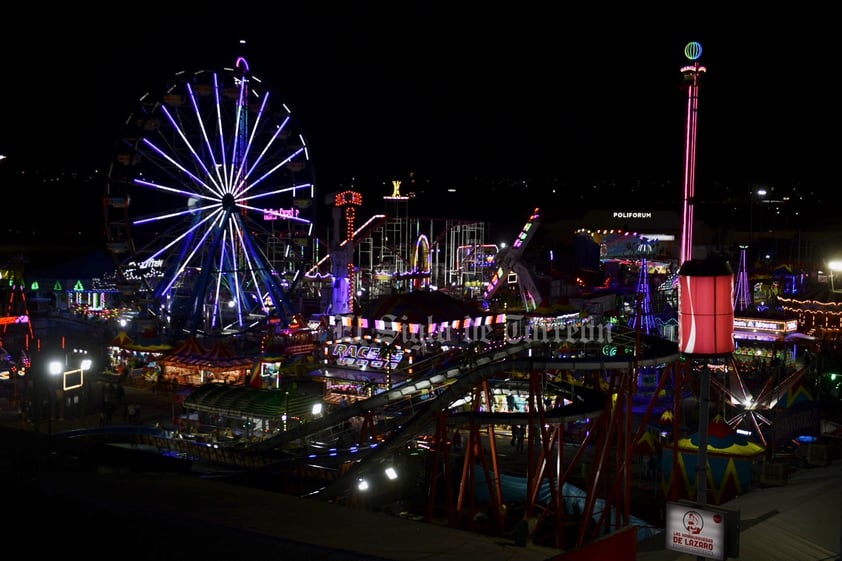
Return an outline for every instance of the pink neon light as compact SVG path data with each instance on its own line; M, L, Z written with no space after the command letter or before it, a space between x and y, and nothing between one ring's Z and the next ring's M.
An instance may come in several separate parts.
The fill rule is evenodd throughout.
M683 208L681 249L680 258L682 263L692 259L694 216L695 181L696 159L696 145L698 122L698 107L699 75L707 69L696 63L692 66L682 67L682 71L690 82L688 87L687 110L685 132L684 203Z

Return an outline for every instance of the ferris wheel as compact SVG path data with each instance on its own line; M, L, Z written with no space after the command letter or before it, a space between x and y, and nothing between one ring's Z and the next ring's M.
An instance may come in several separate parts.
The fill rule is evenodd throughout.
M303 273L314 261L315 182L307 146L287 105L272 95L250 71L247 62L241 57L232 68L175 75L158 94L143 95L122 127L108 174L104 203L107 245L115 257L121 292L170 333L202 335L243 333L271 323L286 327L295 313L291 298Z

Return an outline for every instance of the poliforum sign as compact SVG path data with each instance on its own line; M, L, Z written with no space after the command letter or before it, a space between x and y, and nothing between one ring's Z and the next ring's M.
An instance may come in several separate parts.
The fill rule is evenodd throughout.
M649 219L653 218L652 212L629 212L613 211L613 218L628 219L628 218L639 219Z

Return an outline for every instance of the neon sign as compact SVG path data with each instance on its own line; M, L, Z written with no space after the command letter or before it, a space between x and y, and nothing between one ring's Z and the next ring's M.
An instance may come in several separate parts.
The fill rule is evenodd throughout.
M734 328L779 332L792 332L797 330L797 320L780 321L774 320L753 319L745 318L734 318Z
M264 209L263 219L267 221L276 220L280 218L284 218L288 219L292 218L296 218L300 215L300 210L296 208L292 208L288 209L278 208L280 209Z
M343 343L338 343L333 346L330 354L334 359L337 365L344 366L352 366L362 368L368 368L383 369L388 367L392 369L397 368L403 357L405 351L398 349L388 350L382 347L374 346Z
M685 47L684 51L685 57L689 60L694 61L698 60L701 56L703 50L702 45L698 42L689 42Z
M653 218L653 214L651 211L643 212L629 212L613 211L613 218L628 218L645 219L649 219Z

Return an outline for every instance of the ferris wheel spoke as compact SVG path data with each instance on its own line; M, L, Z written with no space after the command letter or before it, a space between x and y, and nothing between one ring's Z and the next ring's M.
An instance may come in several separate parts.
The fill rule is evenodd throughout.
M172 248L177 244L185 240L204 225L209 222L217 218L221 217L222 213L221 209L206 216L189 228L180 234L154 254L152 258L158 258L163 253ZM145 222L150 222L150 220L136 222L136 224L142 224ZM182 213L186 215L190 213ZM165 216L161 219L169 217Z
M263 265L257 265L248 251L244 251L244 257L248 264L248 272L252 284L256 293L255 300L262 306L264 306L265 298L268 288L265 291L261 290L261 282L256 273L257 269ZM239 244L244 250L247 249L249 245L243 236L243 232L237 232Z
M308 189L312 191L313 184L297 184L291 186L263 192L255 193L245 196L245 193L242 193L237 196L238 200L253 200L261 198L270 197L281 194L294 194L301 190Z
M246 174L246 179L252 174L254 170L260 166L278 139L284 137L287 133L287 123L289 123L289 117L287 117L281 125L277 127L264 147L258 155ZM249 143L250 147L254 137L258 129L259 120L258 122L256 122L251 134L252 138ZM290 156L293 158L297 155L297 153ZM267 97L264 101L265 103L268 99Z
M239 174L239 170L245 161L245 154L248 146L244 147L245 139L243 133L243 127L247 125L243 108L243 97L245 92L246 80L241 80L236 112L236 122L240 125L234 127L234 137L231 148L231 159L230 174L228 183L229 187L235 187L235 182L234 177Z
M260 294L260 283L255 273L260 268L266 267L263 263L257 263L255 250L251 247L251 243L246 232L241 226L239 222L235 221L232 224L232 230L231 234L232 244L237 243L236 247L232 247L232 252L237 248L242 248L243 258L247 265L247 270L253 284L258 292L259 297L258 301L262 302L262 294Z
M224 136L225 134L223 125L222 104L222 100L220 96L220 91L221 87L219 83L219 78L217 73L213 73L213 82L214 104L215 110L218 148L221 161L221 172L222 176L220 180L220 185L225 183L224 177L228 166L227 162L226 153L224 142ZM213 148L210 148L210 141L209 144L209 152L213 154Z
M163 296L170 292L174 285L185 272L193 261L199 254L200 250L204 249L206 240L213 231L212 229L206 229L197 243L193 245L189 252L181 264L170 277L170 281L166 281L166 275L163 279L165 282L161 284L161 288L159 296ZM164 252L162 251L149 259L156 259ZM169 244L169 247L175 246L175 242Z
M187 83L186 86L191 104L200 132L201 140L206 148L208 156L211 165L210 168L215 175L217 185L221 185L225 182L220 174L220 166L217 162L215 154L211 144L210 138L206 129L204 120L200 110L196 91L190 83ZM194 155L201 163L201 159L194 151ZM212 173L205 168L209 175Z
M244 254L250 265L254 285L258 291L258 301L263 308L267 305L265 303L267 296L277 310L282 310L285 300L284 292L274 277L275 269L270 266L268 258L255 246L251 237L247 231L241 229L238 233L240 241L240 245L245 249ZM261 283L264 287L262 291L260 289Z
M260 108L258 111L247 142L241 155L235 151L232 160L232 174L234 166L237 168L236 177L232 177L230 184L231 186L231 191L239 196L240 192L239 186L244 185L248 179L248 172L245 171L249 156L256 139L257 133L261 125L261 119L264 113L269 97L268 94L263 97ZM262 152L258 157L258 163L263 159L263 155L273 142L272 138ZM282 124L275 133L279 134L284 127Z
M195 227L183 233L148 258L147 261L152 261L160 258L165 254L167 250L181 246L184 250L182 264L175 271L170 282L165 282L161 294L167 294L181 274L189 267L201 250L207 250L206 241L210 235L215 230L206 227L197 242L190 245L181 242L195 238L194 232L200 228L202 224L197 224Z
M263 119L270 96L268 92L262 98L260 107L256 114L255 119L250 132L246 151L243 155L238 171L238 178L243 176L243 172L252 148L255 144L258 131L261 129ZM268 142L266 147L258 158L258 160L262 160L263 155L274 142L273 139ZM277 129L276 135L280 133L284 129L287 121L286 119Z
M177 163L159 148L153 144L150 146L163 157L169 161L179 169L190 175L195 179L197 183L219 195L223 193L222 182L217 182L218 177L214 178L213 174L197 152L192 142L188 139L182 126L176 120L167 108L163 106L162 111L170 122L174 130L188 151L191 157L187 159L193 164L198 166L211 183L212 187L200 180L197 176L186 171L185 166ZM201 117L196 116L203 138L205 133Z
M247 181L247 186L246 190L250 190L260 184L264 180L271 176L272 174L286 166L295 159L296 156L302 153L305 149L301 148L285 159L254 181L248 181L249 178L252 172L255 168L250 169L246 177Z
M220 197L222 194L217 186L212 187L179 162L178 162L171 156L147 139L143 139L143 143L147 146L167 162L192 179L195 185L199 186L207 190L208 192L215 193ZM209 174L208 178L213 179Z
M187 190L168 186L139 179L135 179L133 183L138 186L144 187L154 191L163 192L182 196L191 199L201 198L213 202L218 205L220 200L219 197L214 197L210 195L195 192L191 190Z

